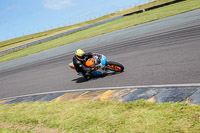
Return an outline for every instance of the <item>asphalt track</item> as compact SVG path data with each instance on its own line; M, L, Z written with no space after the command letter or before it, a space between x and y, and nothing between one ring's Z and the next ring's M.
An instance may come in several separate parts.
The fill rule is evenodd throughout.
M130 86L137 85L152 85L173 84L200 83L200 21L192 21L175 27L167 28L149 33L145 33L137 36L132 36L100 45L83 49L86 51L90 51L104 54L110 60L122 63L125 67L125 72L118 74L86 81L79 77L73 70L68 67L68 64L72 61L73 53L71 52L58 56L53 57L37 62L26 64L20 67L15 67L6 71L0 72L0 98L3 98L36 93L55 91L75 89L97 88L104 87Z

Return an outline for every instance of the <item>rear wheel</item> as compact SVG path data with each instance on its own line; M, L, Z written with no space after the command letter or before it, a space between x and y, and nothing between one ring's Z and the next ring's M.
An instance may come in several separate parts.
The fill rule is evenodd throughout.
M123 72L124 70L124 66L121 64L116 62L110 61L109 60L106 64L107 68L108 67L113 69L110 69L116 72Z

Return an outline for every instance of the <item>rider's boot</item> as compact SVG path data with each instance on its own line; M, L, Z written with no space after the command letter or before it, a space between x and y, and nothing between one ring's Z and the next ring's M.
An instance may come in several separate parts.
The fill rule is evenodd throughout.
M90 72L86 72L84 75L84 77L86 80L90 80L92 78Z

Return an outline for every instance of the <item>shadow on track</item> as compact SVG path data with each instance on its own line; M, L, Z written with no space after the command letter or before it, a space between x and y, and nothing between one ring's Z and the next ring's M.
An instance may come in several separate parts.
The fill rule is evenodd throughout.
M71 80L74 81L77 83L80 83L87 82L95 80L106 77L107 76L111 76L116 74L120 74L117 72L113 72L115 73L110 73L105 75L93 77L89 80L87 80L83 77L79 77L75 79Z

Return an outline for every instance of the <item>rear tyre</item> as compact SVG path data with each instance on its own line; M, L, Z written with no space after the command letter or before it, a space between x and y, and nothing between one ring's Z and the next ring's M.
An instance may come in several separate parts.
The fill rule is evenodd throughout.
M116 62L110 61L109 60L106 64L107 67L114 68L114 71L117 72L123 72L124 70L124 66L121 64Z

